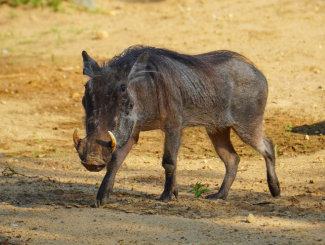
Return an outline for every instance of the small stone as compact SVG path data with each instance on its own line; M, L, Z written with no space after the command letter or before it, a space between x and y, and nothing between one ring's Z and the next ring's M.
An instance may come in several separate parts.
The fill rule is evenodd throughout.
M310 183L314 184L316 182L312 179L311 178Z
M98 6L95 0L72 0L73 3L84 6L90 9L91 10L95 10L97 7Z
M309 140L309 136L307 135L306 134L304 138L307 140Z
M108 37L108 33L105 31L98 31L97 34L97 39L107 39Z
M71 94L71 98L73 98L74 99L79 97L80 95L80 94L76 92Z
M31 20L33 21L37 21L38 20L36 16L32 14L30 17Z
M115 11L110 11L109 10L108 15L112 16L116 16L117 14L117 12Z
M255 223L256 221L256 219L254 215L250 213L247 218L247 222L250 223Z
M6 105L8 103L5 101L1 101L2 104Z
M205 166L201 169L207 170L211 170L212 169L211 166L207 165Z

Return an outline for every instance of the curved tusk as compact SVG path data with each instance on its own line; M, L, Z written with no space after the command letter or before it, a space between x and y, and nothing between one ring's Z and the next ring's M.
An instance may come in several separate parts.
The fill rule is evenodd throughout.
M80 141L80 139L78 135L78 128L76 128L73 134L73 141L75 145L76 150L77 149Z
M111 146L112 150L111 153L113 153L115 151L116 147L116 140L112 132L108 131L108 133L111 139Z

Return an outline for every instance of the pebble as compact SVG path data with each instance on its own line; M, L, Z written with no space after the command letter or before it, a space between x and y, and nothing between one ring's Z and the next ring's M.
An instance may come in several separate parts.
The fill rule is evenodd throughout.
M36 16L32 14L30 17L31 20L33 21L37 21L38 20Z
M74 99L79 97L80 95L80 94L76 92L71 94L71 98L73 98Z
M6 105L7 104L6 101L1 101L2 104Z
M107 13L111 16L116 16L117 14L117 12L115 11L110 11Z
M95 0L72 0L73 3L84 6L90 9L91 10L95 10L97 7L98 6Z
M108 33L105 31L98 31L97 34L97 39L107 39L108 37Z
M250 223L255 223L256 221L256 219L254 215L250 213L247 218L247 222Z
M211 166L207 165L205 166L201 169L207 170L211 170L212 169Z
M309 140L309 136L307 135L306 134L304 138L307 140Z

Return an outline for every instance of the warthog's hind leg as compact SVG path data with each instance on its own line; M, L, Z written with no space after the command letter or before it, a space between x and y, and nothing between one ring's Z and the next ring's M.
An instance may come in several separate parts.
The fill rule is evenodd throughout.
M269 189L273 197L279 196L280 194L280 184L277 177L275 170L275 154L272 140L264 136L263 137L263 142L265 147L262 148L263 151L264 149L264 153L261 152L265 160L267 169L267 180Z
M237 171L238 165L240 160L239 157L235 151L230 140L230 127L220 132L213 132L206 130L212 142L217 153L221 159L224 163L226 168L226 172L224 180L218 193L209 195L205 198L210 199L225 199L232 184L235 178Z
M269 189L273 197L280 195L280 184L277 177L275 170L275 154L273 146L273 142L268 138L263 135L263 123L261 122L260 124L254 127L252 124L251 130L242 130L234 129L243 142L249 145L258 152L264 157L266 163L267 173L267 180Z

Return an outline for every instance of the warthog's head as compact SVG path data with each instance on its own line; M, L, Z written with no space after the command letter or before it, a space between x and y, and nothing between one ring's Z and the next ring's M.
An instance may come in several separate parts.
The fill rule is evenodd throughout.
M135 62L133 66L125 67L115 67L105 66L101 67L83 50L82 57L83 55L84 67L83 74L92 78L85 84L85 92L82 103L86 113L85 118L86 132L86 136L83 140L78 137L78 130L76 129L73 135L73 139L75 147L79 154L82 164L90 171L101 171L108 163L116 158L116 152L129 141L133 133L137 121L135 103L135 99L129 88L130 82L134 76L132 74L138 73L138 68L137 63L145 64L150 55L144 55Z

